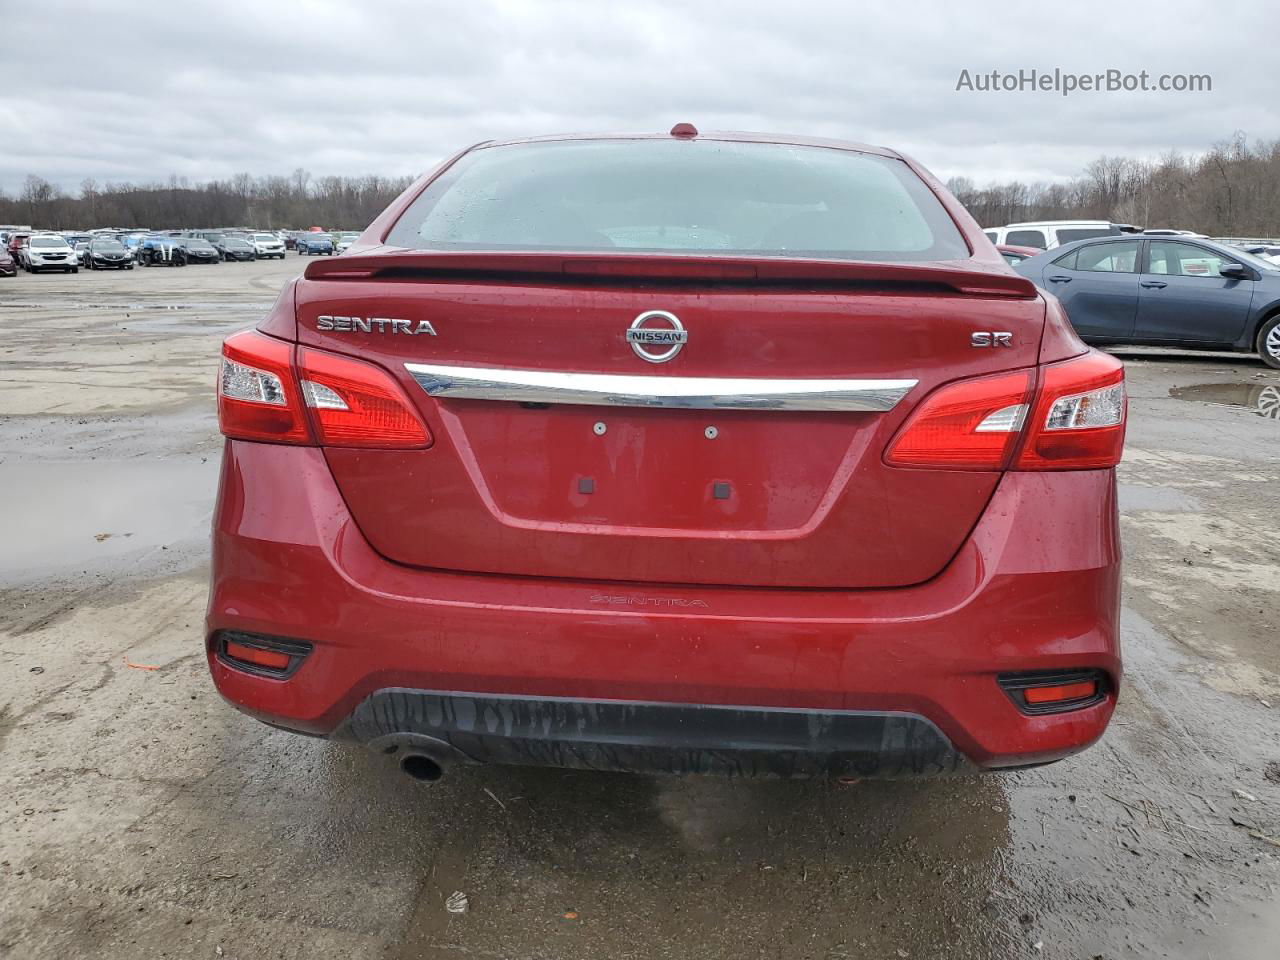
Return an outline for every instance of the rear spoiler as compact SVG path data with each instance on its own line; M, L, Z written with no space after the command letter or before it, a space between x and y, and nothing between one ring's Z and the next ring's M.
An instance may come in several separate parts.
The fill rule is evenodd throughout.
M498 275L511 280L555 277L600 280L611 278L676 281L705 280L747 284L893 287L977 296L1033 299L1038 295L1032 282L1007 270L1003 265L974 260L921 263L881 263L740 257L678 256L624 253L595 256L568 253L383 251L370 253L348 253L336 258L309 262L304 275L309 280L440 280L477 278Z

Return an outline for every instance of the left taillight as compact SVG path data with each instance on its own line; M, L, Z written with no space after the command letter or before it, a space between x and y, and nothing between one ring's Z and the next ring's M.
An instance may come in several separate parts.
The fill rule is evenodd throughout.
M294 345L248 330L224 340L218 383L219 430L228 438L278 443L388 449L424 448L431 445L432 437L391 375L373 364L310 348L298 348L296 362Z
M299 348L299 363L302 390L322 445L375 448L423 448L431 445L431 437L400 388L384 370L369 363L309 348Z
M224 340L218 382L218 411L220 432L228 438L288 444L313 444L292 365L292 345L253 331L245 331L231 336Z

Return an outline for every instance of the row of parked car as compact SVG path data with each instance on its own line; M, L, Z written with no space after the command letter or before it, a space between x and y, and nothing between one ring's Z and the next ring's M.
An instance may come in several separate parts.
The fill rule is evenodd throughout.
M14 276L19 268L32 273L55 271L77 273L81 269L132 269L136 266L184 266L190 264L284 258L290 248L300 255L334 255L345 251L359 235L355 231L332 234L322 231L244 231L240 230L165 232L100 230L89 233L33 232L14 230L0 233L0 276Z

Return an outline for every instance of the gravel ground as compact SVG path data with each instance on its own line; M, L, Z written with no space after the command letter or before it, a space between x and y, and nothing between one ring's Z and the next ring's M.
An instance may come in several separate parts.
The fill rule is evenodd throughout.
M372 754L271 730L222 704L208 680L201 647L209 520L220 450L211 398L218 340L255 320L306 260L0 279L0 543L0 956L19 958L119 957L934 958L1274 958L1280 919L1280 420L1260 415L1278 396L1280 377L1253 358L1126 351L1132 403L1128 453L1120 471L1126 563L1123 621L1128 673L1114 724L1100 745L1060 764L1017 774L927 783L752 783L500 768L466 769L424 789ZM469 895L468 913L447 913L443 900L457 890Z

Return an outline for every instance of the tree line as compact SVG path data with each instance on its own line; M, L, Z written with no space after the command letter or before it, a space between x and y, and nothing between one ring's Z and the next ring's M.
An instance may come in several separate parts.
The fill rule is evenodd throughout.
M1151 227L1188 229L1213 236L1275 236L1280 233L1280 140L1250 142L1241 132L1200 154L1186 155L1170 152L1154 160L1105 155L1089 164L1081 175L1065 183L1007 183L978 186L968 177L954 177L946 184L984 227L1039 219L1099 219ZM36 175L29 176L15 197L0 192L0 223L28 223L41 228L59 230L100 226L171 228L246 226L274 229L304 229L313 225L342 230L362 230L413 178L313 176L299 168L290 176L253 177L247 173L194 185L174 177L166 184L107 184L85 179L74 196Z
M413 181L412 177L395 178L378 176L312 178L308 172L299 168L290 176L254 177L247 173L195 185L174 177L166 184L99 184L90 178L81 183L78 195L69 194L40 176L29 175L15 197L0 192L0 223L30 224L38 228L56 230L110 227L186 228L244 226L267 229L306 229L315 224L331 230L361 230Z
M1095 219L1134 224L1140 227L1186 229L1211 236L1274 237L1280 234L1280 140L1250 142L1244 133L1237 133L1200 154L1184 155L1171 151L1153 160L1105 155L1088 164L1082 175L1062 184L1012 182L978 187L970 178L954 177L946 185L983 226L999 226L1024 220Z

